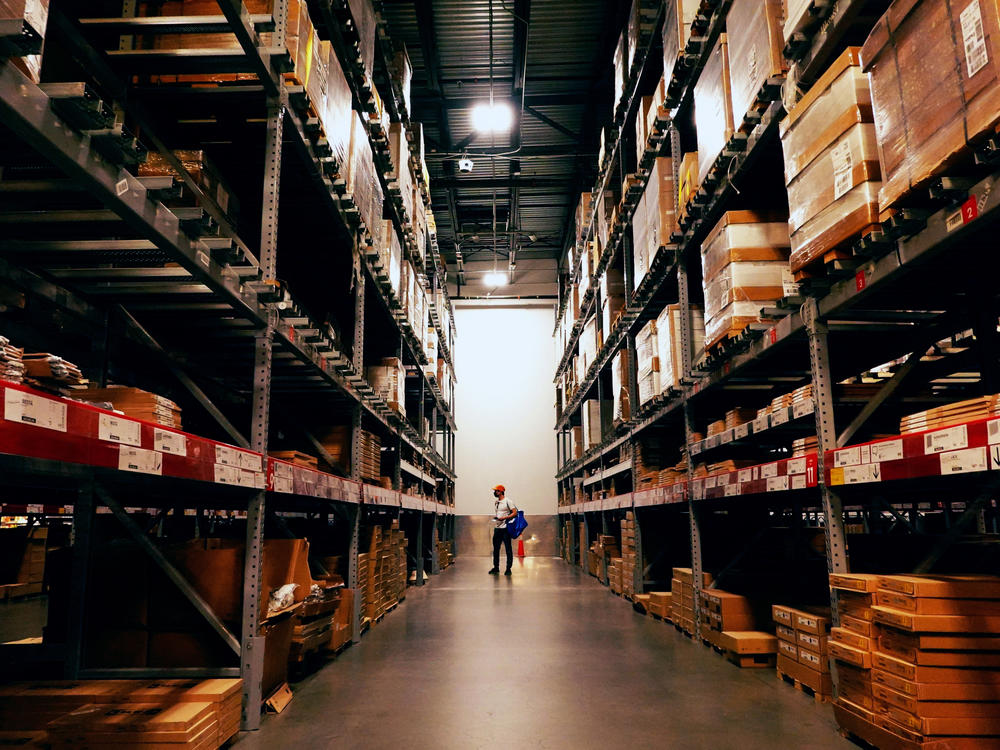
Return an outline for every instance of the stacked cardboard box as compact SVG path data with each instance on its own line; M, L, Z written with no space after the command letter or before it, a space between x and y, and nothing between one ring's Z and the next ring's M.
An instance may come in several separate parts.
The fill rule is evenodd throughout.
M608 585L612 592L619 595L623 594L624 590L623 560L619 557L612 557L609 562L607 567L608 579Z
M656 320L657 340L657 357L660 370L660 381L661 393L678 386L687 375L683 370L683 350L681 340L681 326L686 325L679 306L671 304L665 307ZM693 325L692 362L696 361L704 350L705 334L705 322L703 312L699 307L692 307L690 311Z
M861 52L861 61L870 78L883 179L879 197L880 212L895 206L912 190L923 185L968 154L971 147L993 132L1000 115L1000 9L995 2L945 3L934 0L895 0L870 34Z
M679 170L679 179L677 187L678 192L679 220L687 215L689 202L698 191L701 183L699 176L699 152L690 152L683 155Z
M746 597L719 589L706 588L702 590L701 600L702 620L701 637L722 649L722 633L728 631L755 631L756 625L752 604Z
M788 68L783 55L784 43L782 29L784 18L783 0L734 0L727 16L727 33L731 61L735 63L731 68L731 85L732 107L735 124L738 128L754 104L765 83L770 79L783 76Z
M378 365L373 365L366 368L366 378L373 388L378 396L387 402L390 407L400 413L405 413L405 392L406 370L400 358L383 358Z
M680 626L686 633L694 635L694 596L693 573L691 568L673 568L671 605L672 611L671 617L675 625ZM703 572L703 588L710 587L712 580L711 575Z
M940 428L979 419L983 419L1000 415L1000 395L990 395L937 407L905 416L900 420L900 432L903 434Z
M741 668L765 668L774 666L778 643L777 638L770 633L758 631L725 631L718 634L718 645L723 651L730 662Z
M604 433L610 430L613 411L613 401L589 399L583 402L581 413L582 425L583 449L587 450L601 443Z
M737 407L726 412L725 417L725 429L731 429L754 419L756 412L752 409L741 407Z
M454 544L450 541L437 541L437 552L439 568L443 570L452 564L454 558L452 550ZM568 547L567 539L565 537L566 532L569 527L567 523L564 529L564 548Z
M74 392L72 397L84 401L108 404L115 410L135 419L140 419L176 429L181 429L181 409L175 402L162 396L136 388L120 386L112 386L105 388L89 388Z
M636 544L635 521L634 511L627 511L624 519L620 522L621 532L622 566L622 593L628 598L635 598L635 577L637 564L641 567L640 552Z
M726 214L706 238L702 246L703 285L705 299L705 342L709 348L726 338L737 334L750 324L759 321L761 308L796 291L787 264L789 241L787 225L783 222L770 221L771 216L751 211L733 211Z
M814 263L834 256L829 254L860 236L866 228L878 221L877 195L882 183L869 85L859 65L859 50L850 47L791 110L780 126L790 210L789 227L791 234L791 270L797 273Z
M660 386L658 349L656 321L652 320L643 325L635 339L639 405L644 404L661 392Z
M653 262L660 247L669 244L671 235L676 230L676 214L674 204L675 187L673 173L673 160L668 157L658 157L654 160L646 188L637 204L633 218L633 252L634 288L638 288Z
M360 474L361 478L377 482L381 480L381 437L362 429L360 433Z
M21 356L24 369L24 382L29 385L35 385L44 390L55 391L61 391L63 386L85 384L86 382L78 366L57 355L49 353L25 353Z
M407 579L406 572L406 558L407 540L395 519L388 528L373 525L366 535L368 542L366 560L367 574L363 587L360 577L362 566L361 558L359 554L359 586L362 590L362 615L373 623L404 598Z
M657 121L666 122L669 117L669 113L663 106L666 96L666 81L662 76L655 90L651 95L641 97L635 125L636 133L636 146L637 164L643 161L650 138L664 134Z
M878 583L878 576L867 574L830 574L830 586L836 593L840 626L831 629L829 648L830 659L836 671L834 683L836 688L837 703L852 711L872 712L873 706L872 679L872 655L875 644L874 609L874 598Z
M730 72L729 48L726 34L721 34L710 54L694 87L695 124L697 133L698 173L698 183L702 184L733 134L734 130Z
M357 589L360 600L361 625L370 624L371 620L372 600L372 587L371 556L369 552L359 553L357 557Z
M814 436L809 437L793 439L792 448L792 457L800 457L811 453L815 453L818 449L818 438Z
M668 448L665 440L661 436L645 433L634 442L634 472L637 490L658 486L660 473L667 466L666 452Z
M668 86L681 60L683 52L691 36L691 28L698 14L700 4L699 0L667 0L663 32L664 70L664 77Z
M612 356L611 368L613 415L613 424L617 425L623 422L628 422L631 418L632 412L630 400L631 382L631 374L629 366L630 354L628 348L623 348Z
M12 57L12 62L34 82L39 83L42 60L42 48L47 27L49 0L0 0L0 22L12 22L18 25L17 37L27 43L24 48L16 49L20 45L15 45L14 53L24 55Z
M373 227L382 220L384 198L380 181L376 169L366 120L361 114L354 112L351 118L351 131L349 168L346 175L345 195L351 199L365 227Z
M613 535L600 534L590 548L589 560L590 574L604 580L611 562L615 558L621 559L621 553L618 541Z
M828 645L829 641L830 617L829 609L810 607L797 608L781 605L773 605L772 612L778 642L777 669L778 673L808 688L820 697L832 695L832 684L829 667Z
M649 613L664 619L670 619L672 616L672 592L649 592L649 602L647 608Z

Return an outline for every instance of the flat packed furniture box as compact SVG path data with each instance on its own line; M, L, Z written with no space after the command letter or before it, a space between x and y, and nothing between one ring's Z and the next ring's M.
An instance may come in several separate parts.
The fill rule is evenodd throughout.
M858 48L849 48L824 74L782 122L780 128L790 211L791 252L790 261L792 272L798 272L823 259L824 254L853 241L878 220L878 192L882 185L875 125L873 121L870 88L861 68Z
M702 246L703 286L705 301L705 343L709 348L729 336L737 334L750 324L759 321L761 308L794 292L787 261L789 239L786 222L768 221L771 215L747 211L734 211L726 214L706 238Z
M732 105L729 51L726 34L721 34L708 59L694 87L694 102L699 164L698 183L702 184L735 131Z
M668 87L681 56L690 38L692 25L697 15L700 4L699 0L667 0L665 14L663 30L664 78Z
M660 247L669 244L671 234L676 230L676 216L674 204L673 160L669 157L657 157L654 161L646 188L639 200L633 218L633 253L634 285L637 289L648 271Z
M730 60L732 108L735 124L738 128L750 110L765 83L771 78L784 75L787 68L783 54L783 0L734 0L727 15L727 32Z
M667 305L656 319L657 337L657 355L660 372L660 391L664 392L677 386L686 375L683 366L683 349L681 343L681 326L685 324L679 305ZM692 348L692 362L696 361L704 350L705 324L702 308L693 306L690 311L693 325Z
M862 65L870 78L884 181L878 198L881 212L898 205L906 195L969 154L968 145L992 132L1000 117L1000 13L996 0L965 2L937 0L895 0L862 46Z

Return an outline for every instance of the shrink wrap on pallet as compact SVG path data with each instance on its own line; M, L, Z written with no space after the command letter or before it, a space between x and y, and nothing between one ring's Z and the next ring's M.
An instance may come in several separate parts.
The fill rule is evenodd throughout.
M699 164L698 181L701 185L733 134L734 124L730 78L729 48L726 34L721 34L706 63L694 87L694 102Z
M727 34L730 51L730 58L734 63L731 67L731 90L734 124L739 127L765 82L770 78L783 75L787 69L783 54L783 0L734 0L727 16Z
M642 327L636 336L636 368L638 381L639 404L645 403L660 392L658 345L656 322L652 319Z
M376 25L375 12L371 0L348 0L349 9L359 38L359 51L366 75L370 78L374 75L374 56Z
M381 188L375 166L366 123L360 114L354 113L351 133L350 164L346 184L346 192L351 195L360 217L366 226L372 226L375 220L381 220ZM374 207L378 201L380 210L375 214Z
M393 177L401 194L404 211L410 221L414 220L414 192L415 188L409 165L409 146L406 136L405 126L400 123L391 123L389 130L389 143L393 172Z
M34 41L37 37L43 45L46 32L49 6L48 0L0 0L0 21L9 21L20 22L22 31L21 39ZM40 49L36 54L31 54L12 58L12 63L26 74L35 83L39 83L42 60L42 54Z
M657 358L660 370L660 386L661 392L677 386L686 375L683 370L683 350L681 344L681 327L684 323L679 305L667 305L656 319L657 339ZM693 321L692 361L696 361L704 349L705 329L703 311L698 307L692 307L690 311Z
M798 272L814 259L842 244L842 238L849 229L855 235L861 232L865 227L875 224L879 221L879 182L861 182L811 219L806 227L793 235L791 242L791 269Z
M1000 15L996 0L975 0L959 2L952 0L895 0L877 24L862 49L862 65L870 77L883 172L879 201L881 212L898 205L901 199L962 159L968 158L969 146L993 131L1000 117Z
M702 246L702 265L704 278L714 278L729 264L737 262L763 262L784 261L788 258L789 236L788 227L785 222L773 221L777 216L756 212L729 212L705 239Z
M613 422L626 421L631 420L630 385L631 381L629 365L629 353L627 349L622 349L613 356L611 369L612 373Z
M686 46L691 34L691 27L697 15L699 6L699 0L667 0L664 19L663 34L664 69L664 78L668 87L673 76L680 57Z
M351 90L338 57L332 46L327 44L324 48L327 54L327 94L325 111L321 118L334 159L341 177L346 178L350 149L353 115Z
M813 0L786 0L786 4L785 19L783 25L783 39L786 44L791 40L794 33L808 25L809 21L812 17L811 10L813 6Z

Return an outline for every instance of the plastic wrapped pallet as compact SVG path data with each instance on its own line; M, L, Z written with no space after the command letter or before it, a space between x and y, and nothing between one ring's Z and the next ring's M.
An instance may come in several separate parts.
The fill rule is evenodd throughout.
M400 123L392 123L389 130L389 142L393 171L393 177L402 196L404 211L407 217L412 220L414 213L414 200L413 196L414 186L409 165L409 146L406 136L405 126Z
M659 365L656 321L651 319L642 327L636 336L635 344L636 348L636 368L638 380L638 398L641 405L660 393Z
M860 69L858 48L849 48L821 77L806 96L795 106L780 126L791 212L789 222L792 238L791 269L797 273L825 253L855 238L868 226L878 221L877 191L880 187L881 172L868 81Z
M649 196L650 190L648 186L636 203L632 218L633 275L634 283L634 289L638 287L649 270L652 240L649 234L649 223L647 215L649 211Z
M380 190L367 128L365 122L360 114L354 112L351 139L351 152L350 169L348 173L346 190L352 197L361 219L366 225L371 226L374 220L373 209L377 194ZM376 217L381 221L381 211Z
M664 71L664 77L668 86L691 34L691 27L697 15L700 4L699 0L667 0L663 31Z
M612 113L616 112L623 97L625 89L625 85L628 79L627 59L628 51L627 28L621 35L615 48L613 62L613 80L614 84L613 95L613 102Z
M743 330L748 324L758 321L760 308L795 291L787 263L788 243L787 226L783 223L769 222L775 226L761 226L761 215L752 211L728 212L706 238L702 246L703 284L705 303L705 333L707 346L712 346L727 336ZM742 251L753 255L768 254L779 258L768 260L740 260ZM779 239L781 244L770 248L764 243Z
M374 55L376 24L375 13L371 0L349 0L348 5L359 39L359 53L366 74L370 79L374 74Z
M393 61L393 79L398 82L406 112L412 115L411 96L411 91L413 71L412 65L408 54L405 45L400 44L400 47L394 56Z
M612 358L612 370L613 422L627 421L631 420L631 409L630 388L631 384L629 352L626 348L616 353Z
M895 0L870 34L861 52L862 64L870 78L884 181L878 198L881 212L898 204L900 199L967 155L969 144L992 132L1000 117L1000 10L994 0L960 2L933 0Z
M601 443L604 432L610 427L612 409L612 403L608 400L589 399L583 402L581 413L583 448L587 450Z
M352 92L338 57L331 45L327 44L323 46L327 56L327 95L325 111L321 117L328 142L341 177L346 178L350 151L353 118L352 103Z
M590 224L591 219L592 197L591 193L587 192L581 194L575 213L576 239L578 245L584 239Z
M668 305L661 312L656 321L657 337L657 358L660 370L660 384L661 392L677 386L685 376L683 369L683 350L681 344L681 325L684 325L679 305ZM696 360L704 348L705 329L703 311L697 307L692 307L690 312L693 322L692 361Z
M694 102L699 164L698 181L701 185L733 134L734 126L730 80L730 69L728 43L726 34L721 34L706 63L694 87Z
M735 124L739 127L765 82L770 78L783 75L787 69L783 54L783 0L734 0L726 19L730 58L734 63L731 68L732 110Z
M402 413L405 407L405 389L406 371L400 358L385 358L377 365L369 366L366 370L366 377L378 396L384 400L395 410Z
M652 263L659 248L669 243L671 235L677 227L674 200L673 161L668 157L658 157L654 160L649 181L642 197L644 201L644 211L640 219L645 222L639 233L645 244L643 250L638 248L638 242L633 242L636 248L634 258L636 288ZM637 219L633 218L633 226L638 227Z
M626 291L624 274L623 270L613 267L608 267L600 279L600 295L602 315L602 324L600 329L605 339L608 337L620 313L626 308Z
M813 0L786 0L786 6L785 19L783 25L783 37L785 44L791 41L793 34L808 25L813 17L811 10L813 7Z
M387 254L387 261L390 283L397 296L401 294L401 280L402 250L400 245L398 233L395 230L395 226L391 220L382 220L385 227Z

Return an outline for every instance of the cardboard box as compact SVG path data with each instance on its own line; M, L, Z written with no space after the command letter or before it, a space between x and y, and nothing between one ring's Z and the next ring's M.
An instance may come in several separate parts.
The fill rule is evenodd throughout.
M732 110L735 124L739 126L750 109L764 84L770 78L783 75L788 68L783 53L784 44L782 26L784 18L783 0L733 0L726 19L727 36L730 49Z
M726 34L721 34L694 86L694 102L699 164L698 183L703 185L706 177L734 133L734 123L730 82L730 69L728 43Z
M664 79L669 84L677 67L680 58L691 36L691 27L698 13L700 5L699 0L666 0L666 6L663 29Z
M831 631L830 639L835 642L848 646L861 651L871 651L873 645L872 638L855 632L843 627L833 627Z
M942 667L918 665L898 659L889 655L877 651L872 654L873 674L874 680L874 670L889 672L912 682L929 683L960 683L1000 685L1000 670L975 669L954 667Z
M880 576L872 574L842 574L832 573L829 577L831 588L846 591L865 593L877 591Z
M830 628L830 620L827 608L814 608L810 607L795 611L795 622L794 626L797 631L822 635L828 632Z
M845 643L838 641L830 641L828 644L828 651L830 658L856 666L865 669L870 669L873 663L871 652L859 649Z
M793 644L797 643L797 635L794 629L776 622L775 629L776 635L779 639L787 642Z
M890 625L905 630L915 632L968 633L990 633L1000 631L1000 616L987 616L983 615L971 616L919 615L887 607L873 606L875 622Z
M890 591L880 591L875 594L875 603L880 606L920 615L941 615L974 617L975 616L990 616L994 617L1000 615L1000 600L939 598L917 597Z
M1000 578L993 576L977 575L961 576L913 576L894 575L894 576L879 576L879 590L894 592L916 597L984 599L1000 599Z
M800 648L805 648L823 657L824 662L826 659L827 645L828 639L826 635L819 635L811 633L796 631L797 643Z
M944 682L938 683L913 681L897 674L876 668L871 671L871 682L872 690L881 684L897 693L922 701L996 701L998 694L998 686L994 683L954 682Z
M919 187L963 156L968 144L992 130L1000 115L1000 65L1000 16L995 0L971 3L943 3L932 0L895 0L870 34L861 53L865 71L870 75L884 178L878 201L882 212L896 205L911 189Z
M773 654L778 652L778 639L769 633L754 631L725 631L721 633L720 642L721 647L737 654Z
M783 653L779 653L777 659L777 668L778 672L797 680L804 685L811 688L818 694L824 696L832 695L833 688L830 674L821 672L810 668L805 664L796 662Z

